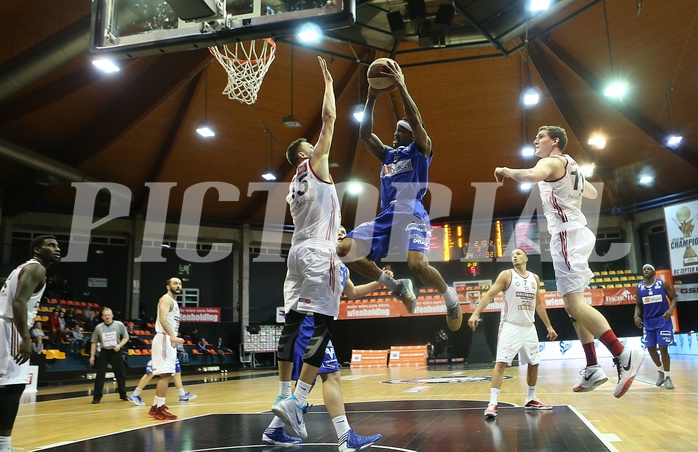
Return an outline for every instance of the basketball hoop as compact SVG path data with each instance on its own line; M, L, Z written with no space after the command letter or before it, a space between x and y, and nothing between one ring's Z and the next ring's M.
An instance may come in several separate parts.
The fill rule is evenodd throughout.
M237 42L233 44L212 47L208 48L228 74L228 82L224 90L223 94L234 100L251 105L256 101L264 77L275 57L276 45L273 39L267 38L260 40L254 40L247 42Z

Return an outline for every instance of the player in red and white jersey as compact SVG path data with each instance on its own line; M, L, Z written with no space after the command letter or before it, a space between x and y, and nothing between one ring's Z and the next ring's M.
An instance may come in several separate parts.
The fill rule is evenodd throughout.
M603 315L584 301L584 290L593 276L587 261L594 248L596 236L585 226L586 221L580 209L583 196L594 200L598 195L596 189L587 181L572 158L562 152L567 145L567 136L564 128L553 126L541 126L533 143L540 161L531 169L513 169L506 167L497 167L494 172L496 181L501 183L507 177L521 183L538 183L551 238L550 247L558 291L563 298L566 310L572 319L575 329L585 351L587 362L586 368L582 371L579 383L572 388L576 392L588 391L609 380L598 364L594 347L594 337L598 338L612 353L619 379L613 396L620 397L630 388L644 358L644 351L640 348L626 348L620 342Z
M490 400L484 413L487 418L496 418L498 411L498 399L506 367L512 363L518 353L520 364L527 364L527 380L528 390L524 407L528 410L551 410L552 406L541 402L535 395L540 358L538 337L534 321L536 311L547 328L547 339L555 340L557 335L548 318L546 308L540 296L540 281L539 276L527 270L528 257L522 249L515 249L512 253L512 262L514 269L502 271L490 289L481 299L468 321L470 327L474 332L480 321L480 315L492 299L502 291L504 295L504 301L501 313L495 364L491 381Z
M45 288L46 269L55 262L61 261L60 249L54 235L41 235L32 240L30 250L32 258L15 269L7 278L0 291L0 450L13 450L11 446L11 435L16 417L21 396L29 380L29 360L32 350L30 328Z

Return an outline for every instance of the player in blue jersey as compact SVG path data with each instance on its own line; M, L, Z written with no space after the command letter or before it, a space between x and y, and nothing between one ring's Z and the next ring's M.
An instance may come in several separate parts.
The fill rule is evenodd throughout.
M338 246L339 257L347 257L346 262L350 268L373 280L377 280L392 290L404 303L409 313L414 313L416 305L416 298L398 296L400 287L391 287L376 263L386 256L393 247L398 247L401 253L405 254L409 268L427 286L435 289L443 295L447 310L447 322L450 329L456 332L462 324L462 312L457 294L453 288L449 288L439 272L429 264L430 221L422 200L427 190L429 166L433 157L432 142L425 129L420 112L408 91L401 71L390 63L386 76L392 78L402 99L406 117L398 121L391 146L385 145L373 132L373 112L378 93L370 87L360 128L360 136L370 154L377 158L382 164L380 176L381 212L373 221L358 225ZM411 281L401 280L407 285L411 293Z
M658 375L656 386L664 386L668 389L674 389L674 385L670 377L670 358L667 347L674 344L673 326L671 317L676 306L677 300L674 289L665 281L655 278L655 268L649 264L645 264L642 269L644 280L637 283L637 298L634 316L634 322L637 327L643 329L643 340L652 360L657 367Z
M334 425L339 439L339 450L359 450L351 446L367 447L381 439L381 435L375 435L364 437L356 435L351 428L346 416L341 388L340 368L331 339L326 346L323 361L319 368L318 374L322 380L323 400ZM279 360L280 391L276 401L284 400L291 395L291 381L299 379L306 347L313 335L315 325L314 317L309 315L304 317L295 341L293 359L291 367ZM302 438L290 436L284 431L284 422L276 415L273 420L265 430L262 436L262 440L265 444L274 445L290 445L302 443ZM346 266L340 265L340 283L344 294L350 299L360 298L380 288L382 284L376 282L355 286L349 275L349 271ZM340 241L347 235L344 227L340 226L338 232L338 240ZM392 272L384 270L387 275L392 278ZM343 435L348 439L343 441Z

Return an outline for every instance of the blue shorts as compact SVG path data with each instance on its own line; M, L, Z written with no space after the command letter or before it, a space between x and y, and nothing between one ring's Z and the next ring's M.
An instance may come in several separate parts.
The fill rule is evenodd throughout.
M303 363L303 359L306 348L312 336L314 329L314 320L313 316L305 316L298 333L294 348L292 380L298 380ZM340 370L339 364L336 358L334 346L330 340L325 350L325 355L322 363L319 369L319 374L323 374L337 372Z
M146 374L151 375L152 373L152 362L153 361L149 360L146 367ZM180 359L176 359L175 364L175 373L181 373L181 368L179 360Z
M429 218L421 203L415 203L413 213L395 212L395 204L389 207L381 212L374 221L363 223L346 235L355 240L371 243L371 248L367 258L374 262L378 262L390 252L397 250L399 257L404 260L408 251L419 251L428 255L431 235Z
M674 345L674 339L673 326L670 321L668 328L650 329L643 328L643 341L646 348L652 348L658 346L667 346Z

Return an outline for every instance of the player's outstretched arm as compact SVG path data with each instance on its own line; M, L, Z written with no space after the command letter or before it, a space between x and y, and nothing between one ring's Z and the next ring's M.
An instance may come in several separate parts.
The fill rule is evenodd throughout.
M493 298L508 287L511 281L511 273L508 271L502 271L498 276L495 282L484 296L480 300L474 311L471 315L468 321L468 324L472 331L475 331L480 320L480 315Z
M318 140L311 158L311 163L313 170L318 176L324 180L330 180L329 163L329 155L333 136L336 117L336 111L335 96L333 86L333 79L326 62L323 58L318 56L318 60L321 68L325 84L322 111L321 115L322 119L322 125Z
M376 99L376 94L373 89L369 87L369 92L364 109L363 116L360 126L360 137L369 153L382 162L384 161L385 155L385 146L376 134L373 133L373 115Z
M415 144L420 151L428 158L432 151L432 142L425 128L421 114L414 100L408 92L404 78L404 74L391 66L389 66L392 72L391 76L394 80L402 99L406 118L412 129Z
M547 179L556 178L555 176L560 174L560 178L564 172L564 164L559 159L546 157L540 160L533 168L525 169L514 169L506 167L497 167L494 172L495 180L501 183L506 178L510 178L521 183L536 183Z

